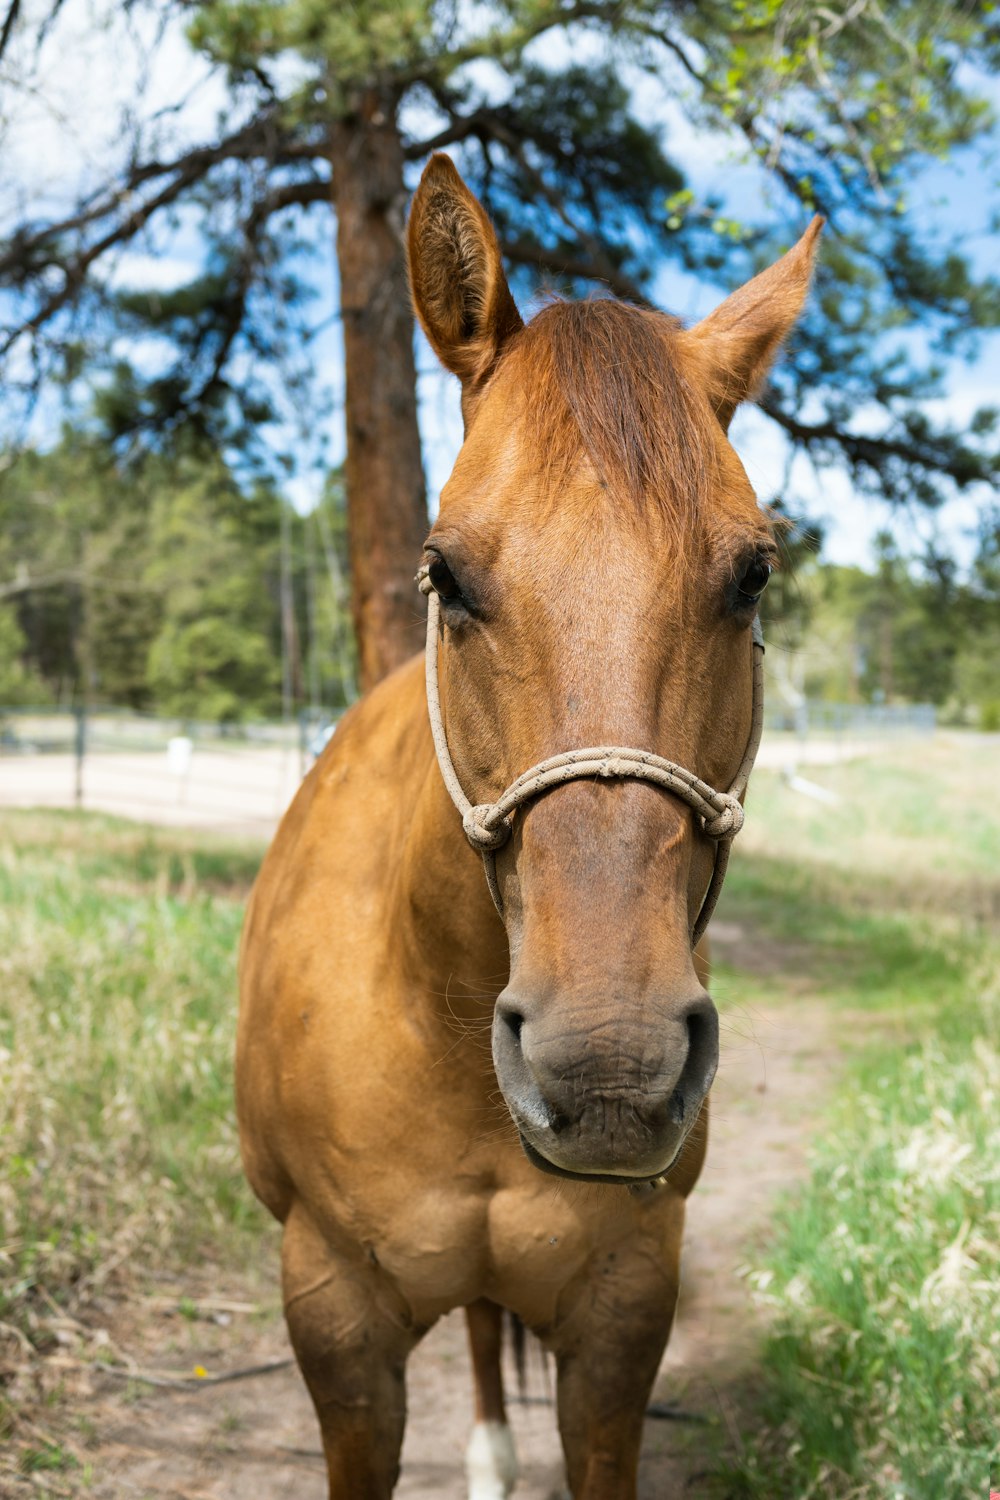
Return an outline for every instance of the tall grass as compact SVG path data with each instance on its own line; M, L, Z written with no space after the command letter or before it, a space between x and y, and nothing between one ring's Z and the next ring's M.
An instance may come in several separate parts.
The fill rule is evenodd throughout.
M102 818L40 813L4 813L0 851L0 1321L37 1340L46 1307L80 1305L112 1278L206 1253L239 1256L242 1230L262 1224L241 1176L230 1085L235 1005L235 955L244 898L259 851L148 830Z
M736 866L725 916L800 945L795 958L816 990L848 1018L861 1010L879 1013L876 1039L849 1063L832 1112L814 1148L811 1178L779 1214L771 1248L748 1272L769 1324L759 1425L731 1476L733 1495L767 1500L968 1500L1000 1477L1000 943L989 914L1000 909L1000 809L951 800L961 786L973 784L961 745L942 767L919 760L843 767L825 776L845 798L837 810L802 803L775 778L761 777L755 789L756 840L770 848ZM885 1042L887 1024L899 1040Z

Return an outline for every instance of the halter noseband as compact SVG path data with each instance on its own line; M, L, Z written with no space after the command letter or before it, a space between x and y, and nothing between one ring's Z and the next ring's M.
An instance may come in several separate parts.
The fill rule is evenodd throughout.
M744 822L742 802L760 743L763 721L763 635L756 616L752 628L752 720L748 744L736 777L727 793L712 788L692 772L649 751L617 746L603 746L565 752L545 759L520 775L494 803L473 805L463 791L452 762L441 711L438 680L438 630L441 605L425 565L417 574L418 586L428 599L425 669L429 719L437 758L445 786L462 819L463 829L471 845L482 854L486 878L498 914L503 920L503 905L496 874L495 853L511 837L513 812L546 790L578 778L618 779L633 778L649 782L685 800L700 818L703 831L717 843L712 878L692 932L692 947L701 939L717 903L727 867L731 844Z

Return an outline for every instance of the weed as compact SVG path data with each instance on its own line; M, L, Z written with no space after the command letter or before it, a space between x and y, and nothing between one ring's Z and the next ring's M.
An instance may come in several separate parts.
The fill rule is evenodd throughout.
M77 1460L57 1443L45 1442L40 1448L24 1448L20 1455L19 1462L22 1472L28 1474L44 1471L62 1471L72 1468L78 1467Z

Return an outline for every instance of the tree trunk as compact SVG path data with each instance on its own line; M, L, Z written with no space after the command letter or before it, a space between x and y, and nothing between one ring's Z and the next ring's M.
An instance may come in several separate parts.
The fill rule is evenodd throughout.
M428 524L417 415L413 325L403 243L406 204L402 145L396 122L396 100L371 89L358 102L353 113L335 122L330 136L345 355L347 450L345 480L347 499L353 618L358 648L360 687L365 691L421 647L422 601L413 581Z

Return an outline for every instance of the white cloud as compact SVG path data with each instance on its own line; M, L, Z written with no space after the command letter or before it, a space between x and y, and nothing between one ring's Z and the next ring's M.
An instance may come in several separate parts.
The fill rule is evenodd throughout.
M152 292L173 290L193 279L201 269L201 263L198 259L167 253L160 254L137 251L126 251L119 256L106 278L106 284L116 289L141 288Z

